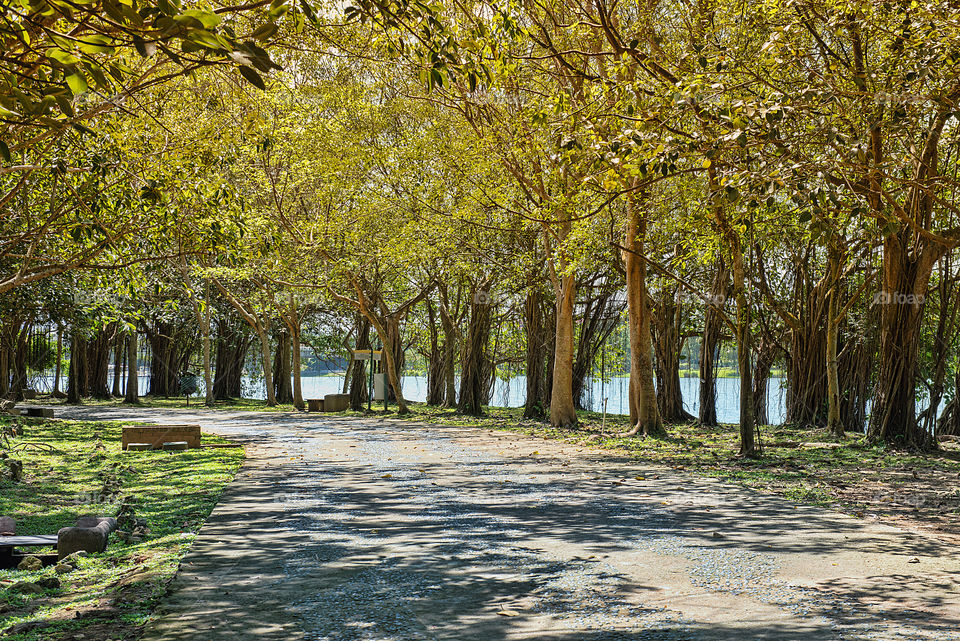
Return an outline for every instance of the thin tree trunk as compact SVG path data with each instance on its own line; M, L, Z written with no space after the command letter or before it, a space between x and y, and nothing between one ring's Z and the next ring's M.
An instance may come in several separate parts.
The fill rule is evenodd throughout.
M704 315L704 326L700 346L699 379L699 398L698 421L699 425L712 427L718 425L716 410L716 353L722 334L722 311L729 293L729 272L721 257L718 262Z
M60 390L60 382L62 365L63 351L63 329L59 324L57 327L57 344L55 368L54 379L54 384L52 394L53 397L59 397L63 394Z
M550 409L551 425L555 427L576 427L578 422L573 395L572 370L573 366L574 328L575 279L573 275L557 276L559 283L556 308L557 312L556 323L555 354Z
M831 245L828 249L828 268L830 275L830 289L828 295L826 326L826 363L828 411L827 416L827 429L836 437L841 439L845 437L845 427L841 419L838 353L838 333L840 320L839 315L840 284L841 255L838 249Z
M202 351L204 372L205 390L205 405L208 407L213 407L215 403L214 396L214 384L212 366L211 362L212 358L212 348L211 309L209 291L209 282L205 282L205 303L201 321L202 337Z
M121 396L122 362L123 361L124 347L125 339L121 331L118 327L115 332L114 343L113 374L111 396L117 398Z
M302 411L305 407L302 391L301 356L301 333L300 318L293 295L289 293L288 322L290 333L292 360L293 390L293 403L295 408Z
M260 343L263 372L266 391L266 399L268 407L277 405L277 401L274 388L269 335L266 329L258 322L256 330Z
M626 434L631 435L641 434L645 436L661 435L665 432L659 411L654 380L653 346L651 328L651 313L646 283L646 263L643 258L645 249L646 217L633 197L627 197L627 223L625 233L624 246L628 251L621 252L626 276L626 288L628 312L628 332L630 347L629 401L631 428Z
M124 399L124 403L131 404L139 404L138 350L138 340L136 328L131 325L127 332L126 340L127 358L127 379Z

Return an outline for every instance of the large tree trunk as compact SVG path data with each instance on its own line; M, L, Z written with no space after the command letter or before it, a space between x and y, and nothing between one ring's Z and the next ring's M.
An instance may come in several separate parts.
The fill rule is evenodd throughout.
M86 340L81 331L74 327L71 338L70 351L70 361L68 375L67 402L73 404L79 404L83 396L85 396L88 388L87 349Z
M526 345L526 394L523 418L537 420L545 418L547 404L543 403L547 387L547 357L549 345L549 331L543 311L544 297L535 287L531 287L526 296L524 307L524 326Z
M631 428L626 434L659 435L665 433L657 402L654 373L650 302L646 284L646 263L644 259L646 228L646 217L632 197L627 199L627 222L624 241L625 250L622 254L626 278L626 291L628 311L628 330L630 350L629 401Z
M266 392L266 401L268 406L273 406L277 405L277 399L275 393L273 381L273 371L269 336L268 331L264 326L257 324L256 331L260 344L261 357L264 380L264 384Z
M867 436L871 441L925 450L936 446L932 435L923 431L918 424L916 414L916 384L917 354L926 293L933 267L945 250L941 246L915 239L909 234L902 232L886 237L884 244L882 289L877 299L881 307L880 338L880 360L876 391ZM911 249L915 241L921 247L920 251Z
M679 371L682 346L682 308L677 299L678 289L674 287L663 287L657 301L657 307L653 323L656 387L658 406L662 421L669 423L675 423L692 421L696 419L684 409Z
M217 340L216 363L213 381L213 398L219 401L223 401L235 398L240 398L243 392L243 365L247 358L247 350L250 346L250 338L229 320L222 319L217 322Z
M296 409L303 410L305 407L302 390L301 335L301 321L292 292L289 296L288 315L288 326L290 333L292 356L293 398L293 403Z
M158 321L153 326L145 324L145 332L151 348L150 371L150 381L147 396L175 397L180 395L179 385L180 347L177 343L174 325L167 321Z
M107 399L111 397L108 387L108 377L110 354L110 330L104 329L98 331L92 340L87 343L88 355L88 394L97 399Z
M369 382L366 369L368 361L364 360L354 360L351 373L350 394L351 409L355 411L361 411L365 409L369 398ZM356 320L357 326L356 350L360 351L371 348L370 335L371 324L362 316L358 315ZM372 366L372 360L369 365Z
M244 365L249 344L249 337L242 331L227 320L219 320L217 330L215 365L215 374L213 386L214 399L219 400L226 400L240 398L242 394L242 378Z
M716 373L715 368L717 351L722 335L723 324L722 311L730 291L728 269L721 258L716 267L708 301L704 314L704 325L700 347L698 424L705 426L718 426L716 410Z
M576 427L578 422L573 395L573 379L572 375L573 363L574 333L575 279L573 275L557 275L558 287L556 307L556 330L550 411L551 425L555 427Z
M15 328L13 334L13 346L11 364L11 376L9 395L16 400L23 400L23 392L28 386L29 341L31 325L30 321L27 321Z
M114 331L113 342L113 370L111 396L117 398L121 396L121 384L123 369L123 360L125 339L121 330L118 326Z
M445 388L445 373L446 369L445 356L446 351L440 341L439 336L441 329L437 320L433 304L428 298L425 302L428 317L429 349L427 356L428 363L426 404L432 406L438 406L443 404Z
M278 403L292 403L293 397L291 374L291 342L289 329L284 327L277 334L277 345L274 357L273 374L275 397Z
M491 306L488 300L480 300L475 296L470 306L470 320L464 340L463 367L461 377L460 394L457 408L460 413L481 417L486 394L484 373L485 363L488 357L487 350L491 320Z
M796 313L797 325L790 328L790 345L786 357L787 371L786 422L801 426L817 427L826 425L826 415L828 391L827 379L824 375L824 356L827 352L827 340L825 327L829 311L828 298L829 278L822 278L813 285L808 261L804 259L795 271L796 277L793 296L794 304L798 309Z
M457 403L456 388L457 345L461 337L444 295L442 293L440 313L444 337L443 350L443 382L444 386L443 407L456 407ZM459 308L457 314L459 315Z

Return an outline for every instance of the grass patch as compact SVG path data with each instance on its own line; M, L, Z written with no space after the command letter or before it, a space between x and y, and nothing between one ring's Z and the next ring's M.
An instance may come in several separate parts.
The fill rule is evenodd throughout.
M23 462L24 478L20 481L0 480L0 513L17 519L17 534L55 534L60 527L73 525L77 517L85 514L114 515L123 496L136 501L136 516L146 520L151 534L143 542L127 544L112 534L107 552L83 558L77 570L60 576L62 588L28 596L12 594L6 588L16 581L31 581L54 575L53 566L37 572L0 569L0 630L6 630L11 641L56 641L81 637L91 640L136 638L153 611L199 529L243 461L242 448L193 449L182 452L120 452L120 423L2 418L0 428L16 420L23 434L10 440L11 456ZM29 629L9 636L12 626ZM204 442L226 442L205 434Z

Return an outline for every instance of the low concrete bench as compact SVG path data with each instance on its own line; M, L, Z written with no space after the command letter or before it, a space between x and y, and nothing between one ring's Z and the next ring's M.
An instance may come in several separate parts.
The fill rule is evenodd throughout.
M57 548L58 558L62 559L77 551L83 551L91 553L103 552L106 548L109 534L115 530L117 526L116 518L110 517L86 516L78 518L76 526L72 527L61 528L57 534Z
M349 394L328 394L324 396L323 407L323 411L328 412L336 412L348 410L350 403L350 398Z
M199 448L201 444L201 434L199 425L124 425L122 429L122 449L126 450L132 444L149 444L152 449L163 449L165 443L174 442L187 442L187 448Z
M75 526L62 528L54 535L42 535L16 536L15 531L16 523L11 517L0 517L0 569L16 568L27 554L15 552L16 548L35 547L57 547L57 554L35 554L44 565L50 565L77 551L93 553L103 552L106 548L109 534L117 528L116 518L111 517L85 516L77 519Z
M189 444L185 441L173 441L169 442L164 442L162 448L165 451L184 451L188 449Z
M307 399L307 408L309 412L324 412L324 399L320 398L321 399Z

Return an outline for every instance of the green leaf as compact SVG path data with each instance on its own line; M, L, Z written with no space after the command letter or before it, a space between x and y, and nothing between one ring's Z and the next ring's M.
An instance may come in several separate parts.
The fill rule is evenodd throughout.
M216 14L212 12L195 9L190 9L173 18L178 22L189 24L194 20L208 30L220 24L221 18Z
M83 93L88 89L88 84L86 79L80 73L68 75L66 81L72 93L76 95Z
M61 95L56 95L56 101L62 113L68 117L73 118L75 114L71 101L65 96Z
M265 41L275 34L277 32L278 28L276 24L272 22L268 22L255 30L250 36L261 41Z
M80 39L77 46L83 52L88 54L101 53L112 53L114 50L111 39L99 34L91 34Z
M11 153L8 146L4 141L0 141L0 157L2 157L4 161L8 162L12 162Z
M242 66L239 69L241 75L252 84L262 90L266 89L265 83L259 73L250 67Z
M65 66L75 65L80 62L79 58L72 54L57 48L51 48L47 50L47 56Z

